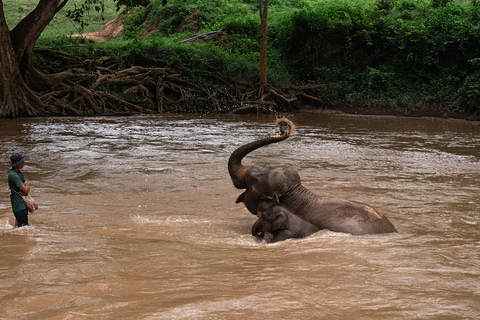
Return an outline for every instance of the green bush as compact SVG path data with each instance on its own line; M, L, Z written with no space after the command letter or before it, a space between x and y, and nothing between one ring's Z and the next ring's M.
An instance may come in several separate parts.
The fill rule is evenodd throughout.
M461 86L455 94L454 101L450 106L456 111L464 111L469 112L480 113L480 58L476 58L469 61L476 70L466 77L465 78Z
M480 80L480 7L478 1L468 2L453 0L320 0L277 0L270 3L269 18L268 81L274 85L284 85L302 83L325 83L316 93L330 104L346 103L389 108L399 110L407 114L423 103L444 106L456 111L480 112L479 84ZM164 7L161 0L152 0L149 7L138 10L127 18L128 28L123 38L104 44L85 43L68 47L78 41L61 38L50 38L39 41L40 45L59 48L84 56L110 53L126 66L138 64L178 66L190 69L193 76L199 76L201 70L212 67L223 75L235 76L256 83L258 76L260 22L258 11L258 1L250 0L237 1L217 0L169 0ZM221 39L201 45L192 42L184 43L180 41L202 33L221 29L224 31ZM155 35L144 38L145 26L155 26Z
M382 105L408 110L415 106L413 99L426 100L443 105L455 105L455 110L465 110L474 111L478 109L478 75L469 62L480 56L480 26L477 9L457 2L446 3L436 7L428 0L404 0L390 3L389 9L380 9L378 5L370 7L352 2L321 3L317 7L298 10L285 17L276 30L274 46L281 52L284 61L288 61L290 72L300 79L327 82L327 94L331 103L360 103L378 106Z
M243 36L255 39L256 38L260 39L260 34L261 26L260 19L258 15L251 14L243 17L236 17L230 18L225 20L223 30L231 34L240 34Z

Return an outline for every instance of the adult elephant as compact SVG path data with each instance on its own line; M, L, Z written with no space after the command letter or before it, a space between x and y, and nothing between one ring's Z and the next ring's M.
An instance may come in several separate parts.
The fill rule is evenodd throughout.
M240 147L231 154L228 164L229 173L235 188L247 190L238 197L236 203L243 202L247 209L258 217L275 203L276 196L280 201L281 205L287 210L320 229L327 229L332 231L350 233L355 235L370 234L392 233L397 231L393 225L381 211L365 203L318 195L310 191L302 185L298 172L291 168L281 168L262 165L243 165L242 161L245 156L258 148L285 140L294 133L294 125L290 120L284 118L276 120L276 124L280 127L280 134L251 142Z

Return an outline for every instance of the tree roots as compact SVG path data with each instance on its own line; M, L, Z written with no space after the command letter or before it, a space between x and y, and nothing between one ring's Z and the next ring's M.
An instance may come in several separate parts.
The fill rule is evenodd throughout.
M120 66L113 57L103 57L97 60L78 61L79 58L46 49L42 49L35 53L41 56L54 56L56 61L61 61L56 65L45 65L38 68L40 72L31 78L29 85L37 95L36 112L31 112L27 115L85 115L153 113L193 112L212 113L225 113L260 112L265 113L293 111L307 101L311 104L322 105L321 98L304 93L302 89L289 89L290 98L276 88L268 87L260 97L253 84L242 83L233 79L220 76L208 70L196 71L179 68L132 66L125 69ZM43 73L45 78L40 84L38 75ZM67 59L69 63L61 63Z

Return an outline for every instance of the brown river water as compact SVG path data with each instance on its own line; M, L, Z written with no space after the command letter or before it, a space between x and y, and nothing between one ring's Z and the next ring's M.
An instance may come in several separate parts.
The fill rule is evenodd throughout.
M288 140L256 150L244 160L244 164L266 164L295 167L305 186L317 193L365 202L382 209L399 230L398 234L359 236L321 231L305 239L285 241L273 244L255 239L250 230L256 218L235 201L241 191L234 188L227 171L228 157L235 148L247 142L278 133L273 116L239 115L187 115L0 120L0 153L3 160L3 190L0 194L0 319L462 319L480 319L480 127L472 123L429 119L298 114L290 117L297 127L296 134ZM29 216L30 227L14 229L6 179L10 155L19 150L31 157L23 170L32 187L32 194L40 204L39 212Z

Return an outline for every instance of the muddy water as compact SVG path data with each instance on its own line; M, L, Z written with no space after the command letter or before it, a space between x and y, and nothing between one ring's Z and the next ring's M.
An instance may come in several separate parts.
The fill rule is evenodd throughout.
M480 312L480 127L466 123L421 119L351 117L318 115L296 115L291 118L297 126L297 134L290 139L254 152L244 162L292 166L298 170L306 186L318 193L367 202L383 209L399 230L399 235L357 236L321 231L306 239L271 244L257 241L249 233L255 217L234 202L240 191L234 188L228 176L226 165L230 153L239 145L277 132L271 116L202 116L158 116L0 120L0 152L6 173L9 154L21 150L30 156L24 172L41 207L38 213L30 216L31 226L14 230L5 176L0 201L0 319L389 319L479 319Z

